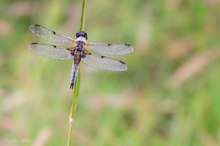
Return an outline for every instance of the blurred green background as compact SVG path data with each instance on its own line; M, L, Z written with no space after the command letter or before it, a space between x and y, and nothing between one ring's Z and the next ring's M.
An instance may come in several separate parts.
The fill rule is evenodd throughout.
M220 40L220 0L135 0L131 1L125 0L87 0L85 29L88 33L89 41L112 43L129 43L135 48L135 52L125 56L118 56L128 64L128 72L112 72L96 70L81 64L81 86L73 134L73 139L74 146L220 146L220 140ZM26 46L34 41L44 42L29 31L29 26L36 23L75 38L75 33L79 30L81 10L81 0L75 0L24 0L0 0L0 7L0 142L0 146L58 146L67 144L68 130L68 117L72 100L72 90L68 90L71 70L71 61L57 61L38 56L26 50Z

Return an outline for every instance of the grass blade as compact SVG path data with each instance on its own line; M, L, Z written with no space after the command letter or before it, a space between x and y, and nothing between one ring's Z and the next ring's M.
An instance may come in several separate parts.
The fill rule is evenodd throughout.
M73 102L72 102L70 114L69 119L69 127L68 142L68 146L72 146L72 124L74 120L76 114L76 110L77 106L79 93L80 87L80 80L81 76L80 67L79 70L75 85L73 92ZM80 31L83 31L85 26L85 12L86 0L82 0L82 5L81 16L80 27Z

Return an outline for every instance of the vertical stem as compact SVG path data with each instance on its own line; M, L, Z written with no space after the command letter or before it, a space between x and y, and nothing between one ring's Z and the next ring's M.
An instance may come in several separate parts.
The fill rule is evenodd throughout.
M86 0L82 0L82 4L81 17L80 27L80 31L83 31L85 26L84 27L85 23L85 12Z
M81 74L80 73L80 68L78 74L78 75L74 88L73 97L73 101L71 107L71 109L69 117L69 127L68 142L68 146L72 146L72 124L74 120L76 112L77 105L78 101L78 97L80 88L80 78Z
M74 120L77 106L78 101L78 97L80 88L80 73L81 75L80 71L80 67L79 69L78 75L77 77L73 92L73 101L71 107L71 109L69 117L69 127L68 142L67 146L72 146L72 124ZM81 16L80 27L80 31L83 31L85 26L84 27L85 23L85 12L86 0L82 0L82 5Z

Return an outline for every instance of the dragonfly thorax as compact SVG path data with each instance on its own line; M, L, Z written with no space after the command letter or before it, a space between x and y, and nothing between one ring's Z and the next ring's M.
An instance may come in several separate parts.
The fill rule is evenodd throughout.
M84 50L84 46L85 42L82 41L78 41L77 44L77 50Z

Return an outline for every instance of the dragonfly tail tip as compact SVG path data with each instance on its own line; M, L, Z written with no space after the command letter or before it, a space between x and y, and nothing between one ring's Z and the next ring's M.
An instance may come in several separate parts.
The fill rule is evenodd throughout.
M71 83L70 85L70 89L73 89L74 85L74 83Z

